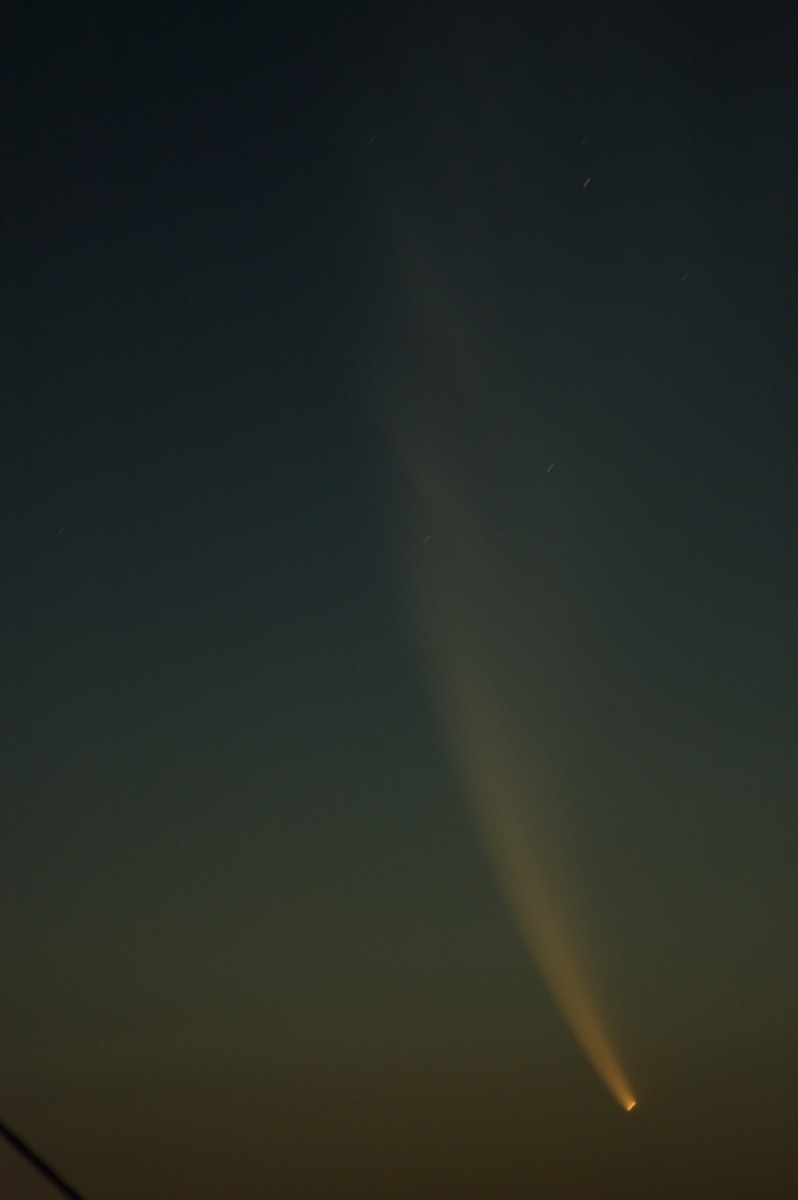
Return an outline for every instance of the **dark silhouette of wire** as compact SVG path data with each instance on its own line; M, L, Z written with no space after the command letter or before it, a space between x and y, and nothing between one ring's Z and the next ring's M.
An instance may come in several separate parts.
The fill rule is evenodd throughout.
M0 1119L0 1133L44 1176L50 1180L64 1195L72 1200L84 1200L83 1196L72 1187L15 1133L11 1130Z

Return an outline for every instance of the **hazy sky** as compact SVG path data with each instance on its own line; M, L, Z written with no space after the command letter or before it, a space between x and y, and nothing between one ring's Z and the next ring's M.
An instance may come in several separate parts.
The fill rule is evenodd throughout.
M796 42L790 5L487 3L273 4L19 4L3 49L2 697L0 1115L91 1200L618 1200L783 1200L798 1188L794 1137L798 1115L796 551ZM42 1200L54 1191L0 1145L0 1191L11 1200ZM589 1055L594 1020L638 1104L626 1114Z

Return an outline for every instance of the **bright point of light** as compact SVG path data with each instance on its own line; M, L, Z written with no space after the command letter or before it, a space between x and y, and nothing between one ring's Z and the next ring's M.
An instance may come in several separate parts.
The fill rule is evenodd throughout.
M626 1111L629 1112L636 1107L636 1102L634 1099L630 1099L625 1106Z

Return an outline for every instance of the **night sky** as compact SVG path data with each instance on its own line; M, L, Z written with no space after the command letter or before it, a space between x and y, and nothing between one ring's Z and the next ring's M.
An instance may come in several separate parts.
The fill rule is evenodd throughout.
M798 1193L798 815L797 162L794 10L786 4L488 2L71 4L27 0L8 22L2 49L2 582L0 1116L90 1200L781 1200ZM545 965L561 951L577 968L638 1106L627 1114L592 1063ZM0 1193L9 1200L45 1200L56 1191L0 1144Z

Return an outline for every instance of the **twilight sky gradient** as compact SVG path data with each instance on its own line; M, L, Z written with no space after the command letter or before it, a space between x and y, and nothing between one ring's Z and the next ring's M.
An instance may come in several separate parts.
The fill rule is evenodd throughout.
M3 50L2 572L0 1115L91 1200L778 1200L798 1193L798 966L798 809L796 120L794 12L789 4L452 2L76 5L18 3ZM624 1114L600 1081L546 983L551 929L578 965L639 1104ZM9 1200L43 1200L56 1194L0 1145L0 1194Z

